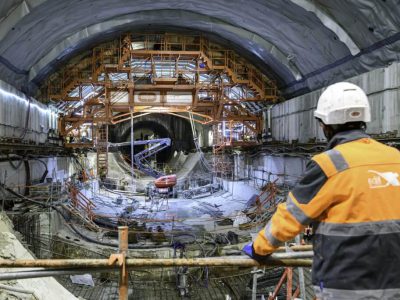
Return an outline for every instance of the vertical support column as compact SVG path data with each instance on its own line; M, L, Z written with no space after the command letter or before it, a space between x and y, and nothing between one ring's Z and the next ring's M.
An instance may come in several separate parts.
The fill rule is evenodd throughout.
M286 288L287 286L286 299L288 300L292 300L292 289L293 281L292 283L293 275L293 268L289 267L287 269L287 281Z
M134 158L135 160L134 153L134 130L133 125L134 127L133 118L133 108L134 107L130 106L130 117L131 115L130 122L130 128L131 146L131 176L132 192L136 192L135 180L134 163Z
M132 82L131 81L132 74L130 73L128 74L130 83L129 81L128 86L128 99L130 108L132 108L133 110L134 104L134 83Z
M112 116L111 107L111 87L107 86L107 82L105 85L105 109L105 121L108 123L110 120ZM111 83L110 84L111 86Z
M252 271L253 275L252 295L252 300L256 300L257 298L257 284L258 278L263 276L265 272L265 269L262 270L257 268L258 267L254 267Z
M118 226L119 236L119 254L122 255L124 261L123 262L122 267L119 274L120 274L119 281L119 300L128 300L128 271L126 268L126 257L128 250L128 227L126 226L120 226L119 228Z
M254 267L252 273L253 273L253 277L252 294L252 300L256 300L257 292L257 280L258 278L257 273L257 269L258 268Z
M300 298L301 296L304 300L306 296L305 287L304 270L302 267L299 267L298 270L299 280L298 278L299 286ZM300 239L300 235L297 235L295 239L296 243L296 244L301 245Z
M108 171L108 125L106 124L102 124L98 123L96 129L97 129L96 142L97 164L97 173L101 180L102 180L107 177Z
M2 207L1 211L4 211L5 202L6 198L4 197L6 197L6 193L4 191L0 194L2 194ZM1 182L0 183L1 184L4 186L8 185L7 184L7 170L4 170L4 180Z
M131 82L132 73L129 73L129 79L130 81L128 87L129 110L130 112L130 128L131 148L131 179L132 191L134 192L136 191L135 182L134 161L134 135L133 124L134 104L134 85L133 81Z

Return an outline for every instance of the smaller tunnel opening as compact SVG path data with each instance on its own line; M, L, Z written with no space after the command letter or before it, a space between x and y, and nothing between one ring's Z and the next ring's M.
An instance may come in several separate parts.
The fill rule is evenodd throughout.
M167 129L160 124L152 121L143 121L138 123L134 127L134 140L139 141L156 139L167 138L172 138L170 134ZM167 163L170 159L173 154L173 145L155 154L153 158L158 163ZM121 147L121 151L125 157L130 157L131 151L131 146L127 146ZM151 147L148 145L134 145L134 153L138 153L145 150L146 148ZM127 142L131 140L130 129L123 140Z
M167 138L171 139L171 146L164 149L154 155L150 160L154 160L158 164L165 164L169 162L173 156L175 152L188 152L194 148L193 137L190 125L186 120L180 118L163 115L156 115L145 118L138 118L134 120L133 126L134 140L138 141ZM118 125L111 129L111 140L114 142L131 142L131 124L129 121ZM131 153L131 145L120 147L120 150L124 157L126 157L129 162ZM149 145L134 145L134 155L152 146Z

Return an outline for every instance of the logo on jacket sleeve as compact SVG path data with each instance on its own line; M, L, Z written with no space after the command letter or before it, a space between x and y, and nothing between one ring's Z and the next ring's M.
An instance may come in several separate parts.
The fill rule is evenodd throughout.
M371 189L372 188L383 188L391 186L400 186L400 183L398 179L399 175L398 173L392 172L380 172L372 170L368 170L369 173L372 173L376 175L368 179L368 183Z

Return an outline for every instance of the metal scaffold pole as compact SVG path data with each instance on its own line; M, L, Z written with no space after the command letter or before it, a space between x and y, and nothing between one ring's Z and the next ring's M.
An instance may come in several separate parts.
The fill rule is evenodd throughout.
M299 266L298 271L299 281L300 295L304 300L306 296L305 280L304 275L304 269L300 267ZM298 234L295 239L296 243L300 245L300 237Z
M313 251L301 251L303 252L283 253L274 253L268 257L261 263L245 256L230 256L218 257L196 258L182 258L151 259L143 258L127 259L126 264L127 268L149 267L165 267L188 266L192 267L197 266L202 266L221 267L225 266L248 267L277 266L310 267L313 255ZM48 259L26 260L11 260L5 259L0 261L0 268L85 268L89 271L90 268L107 268L114 269L115 267L109 264L109 259Z
M119 251L122 261L123 259L122 265L122 269L119 274L120 274L119 283L119 299L122 300L128 300L128 284L129 280L128 276L129 274L127 269L126 268L126 257L128 250L128 226L122 226L118 228L119 232Z
M134 108L130 107L130 117L131 115L130 121L131 129L130 127L131 143L131 171L132 183L131 181L132 188L132 192L136 192L135 180L134 163L134 139L133 120L133 109Z

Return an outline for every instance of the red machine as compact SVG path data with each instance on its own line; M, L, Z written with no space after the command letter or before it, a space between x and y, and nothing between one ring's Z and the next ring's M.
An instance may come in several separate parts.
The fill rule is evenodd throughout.
M156 179L154 183L157 188L167 188L175 186L177 182L177 178L175 174L171 175L162 176Z

